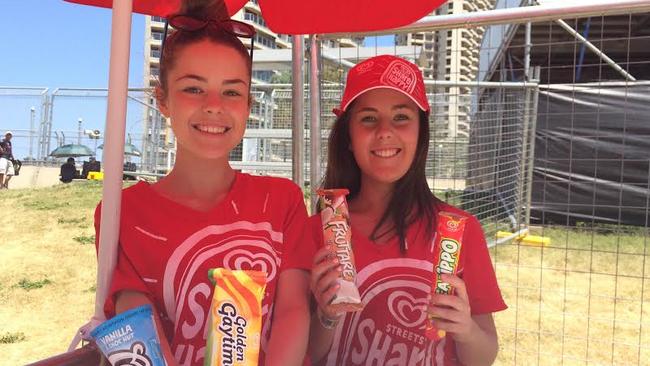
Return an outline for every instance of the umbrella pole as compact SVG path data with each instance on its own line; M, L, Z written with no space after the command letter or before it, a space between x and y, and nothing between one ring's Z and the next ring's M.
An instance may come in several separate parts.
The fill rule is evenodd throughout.
M111 50L109 72L107 113L105 129L104 156L104 166L105 172L103 186L98 254L96 295L95 300L95 310L92 319L80 329L68 348L69 353L76 348L81 338L91 340L90 332L105 319L103 308L117 259L117 249L119 233L123 164L126 113L128 86L128 77L132 5L132 0L113 1L111 33Z
M105 172L101 213L97 276L97 286L94 318L100 320L105 320L103 308L116 262L119 233L124 147L128 84L131 23L132 0L113 1L111 48L108 99L104 146L103 161Z
M303 51L304 41L303 35L294 35L292 45L292 81L293 85L292 94L292 173L293 181L302 189L304 189L304 168L303 164L304 158L304 79L303 71L304 57Z
M312 214L316 213L318 195L316 193L321 176L320 166L321 160L321 137L320 118L321 114L320 105L320 72L319 65L320 43L317 35L310 35L310 70L309 74L310 112L310 179L311 205L311 210Z

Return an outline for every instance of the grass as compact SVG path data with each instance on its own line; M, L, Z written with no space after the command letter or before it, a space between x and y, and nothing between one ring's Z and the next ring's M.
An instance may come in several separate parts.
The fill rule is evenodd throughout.
M650 365L650 239L645 229L610 226L582 227L546 227L533 230L533 234L551 237L551 245L541 248L510 243L500 244L490 250L501 289L509 309L495 315L501 348L496 365ZM101 194L101 184L94 182L76 182L72 184L43 189L0 191L0 210L12 214L0 216L0 352L6 365L21 365L64 352L78 328L90 319L94 306L96 264L94 244L93 213Z
M577 227L545 227L532 230L532 234L551 237L551 245L544 247L535 247L511 243L499 245L490 250L500 286L509 309L495 315L501 349L496 365L650 365L650 241L646 229L602 226L590 227L582 225Z
M14 333L6 333L1 335L0 338L0 344L11 344L21 342L25 340L26 338L23 332L16 332Z
M84 225L88 223L90 221L83 217L79 217L81 218L59 218L57 219L57 223L61 225Z
M48 279L39 280L35 281L31 281L25 278L22 278L15 287L18 287L28 291L31 290L35 289L39 289L43 287L52 283L53 282Z
M0 314L0 353L3 359L2 365L22 365L65 352L79 327L87 322L92 315L94 307L96 264L94 242L93 213L101 195L101 184L96 182L77 182L70 184L40 189L0 190L0 211L11 214L0 215Z
M84 236L79 236L73 237L73 240L81 244L94 244L95 242L95 235L88 235Z

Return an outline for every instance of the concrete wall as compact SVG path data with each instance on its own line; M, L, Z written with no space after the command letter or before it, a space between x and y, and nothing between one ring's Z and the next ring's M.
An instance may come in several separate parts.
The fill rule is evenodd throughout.
M58 184L62 184L59 180L59 176L60 168L56 167L46 167L30 166L24 165L20 171L20 175L12 177L9 183L9 188L12 189L27 188L46 187Z

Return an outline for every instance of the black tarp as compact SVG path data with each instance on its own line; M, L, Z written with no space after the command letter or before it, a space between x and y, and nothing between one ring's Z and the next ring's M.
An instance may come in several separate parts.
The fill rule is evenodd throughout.
M650 82L640 82L630 83L618 82L604 83L541 86L539 92L532 192L531 224L574 224L578 222L618 223L628 225L649 226L650 218Z

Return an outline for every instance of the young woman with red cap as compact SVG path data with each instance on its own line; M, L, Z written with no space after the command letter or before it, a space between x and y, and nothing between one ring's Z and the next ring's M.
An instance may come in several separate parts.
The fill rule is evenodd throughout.
M334 111L338 117L330 136L328 163L323 188L347 188L353 247L357 271L357 283L364 307L361 311L337 315L330 304L338 288L337 280L341 267L327 248L322 248L313 259L311 288L318 307L312 318L309 352L312 360L317 365L470 365L491 364L497 355L498 343L492 313L506 308L498 287L481 227L476 218L437 199L430 191L425 176L425 165L429 141L429 106L421 73L416 65L394 56L377 56L361 63L350 70L340 109ZM434 268L434 243L437 216L443 210L468 218L463 240L457 275L443 275L442 279L455 287L455 294L429 296ZM431 341L425 335L427 315L435 316L434 326L447 332L440 341ZM314 240L322 244L321 218L317 215L311 218Z
M107 317L144 304L152 304L155 310L163 351L168 365L203 365L210 307L214 286L209 280L208 269L215 268L262 270L267 273L267 283L262 302L262 333L260 339L249 339L250 342L261 342L259 365L301 365L305 356L309 327L309 271L315 250L308 232L308 219L301 189L287 179L251 176L234 171L228 163L230 152L242 141L250 108L251 56L238 37L252 38L255 30L249 25L231 20L222 11L223 1L188 1L181 15L170 16L169 22L176 30L165 40L160 65L159 84L155 91L162 114L168 117L177 140L176 162L171 172L156 184L141 182L123 191L117 264L105 306ZM95 224L98 235L100 210L98 206Z

